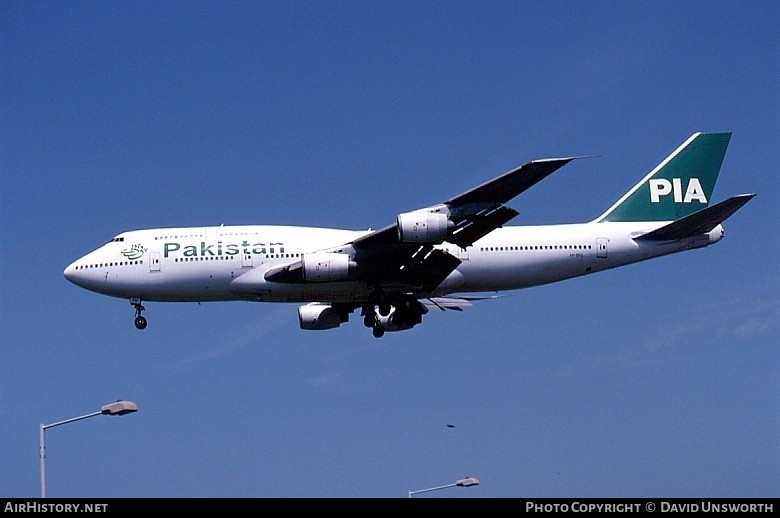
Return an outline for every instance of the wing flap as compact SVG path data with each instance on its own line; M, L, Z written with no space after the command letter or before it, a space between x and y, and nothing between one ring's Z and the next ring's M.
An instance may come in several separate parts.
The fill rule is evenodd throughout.
M434 297L436 298L420 299L420 303L427 308L431 309L448 310L462 311L465 307L471 307L472 303L468 300L463 298L441 297Z

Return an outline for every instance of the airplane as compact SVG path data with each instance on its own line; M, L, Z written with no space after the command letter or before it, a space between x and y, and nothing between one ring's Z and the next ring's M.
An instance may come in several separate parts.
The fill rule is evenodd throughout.
M376 339L388 332L412 329L430 310L462 310L476 301L497 297L504 292L552 283L717 243L724 237L723 222L756 195L741 194L711 205L710 200L732 133L695 133L596 219L585 223L529 226L504 226L519 213L505 204L571 161L584 157L536 159L441 203L398 215L395 222L377 230L352 230L295 226L255 225L147 229L121 232L107 243L73 262L64 271L65 278L78 286L97 293L128 300L135 309L135 327L140 330L147 328L143 302L186 302L247 301L298 303L299 326L306 331L338 328L356 309Z

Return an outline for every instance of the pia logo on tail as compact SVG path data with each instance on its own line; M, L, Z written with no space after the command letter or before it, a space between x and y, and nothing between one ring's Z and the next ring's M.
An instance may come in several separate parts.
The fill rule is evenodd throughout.
M703 204L708 204L707 199L703 189L698 178L690 178L686 189L683 191L681 178L674 178L670 181L665 179L653 179L649 180L650 197L652 203L659 203L662 197L672 194L675 203L691 203L694 199Z

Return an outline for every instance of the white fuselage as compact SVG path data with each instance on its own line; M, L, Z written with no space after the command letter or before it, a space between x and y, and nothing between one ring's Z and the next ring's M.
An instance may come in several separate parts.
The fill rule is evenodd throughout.
M152 229L124 232L106 244L69 265L63 275L72 282L91 291L120 298L167 302L193 302L247 300L273 302L365 302L374 288L361 281L286 283L269 282L263 277L269 269L299 261L303 254L342 246L370 232L320 228L259 225ZM459 293L513 290L549 283L714 243L722 237L723 230L720 224L708 234L676 241L641 241L632 239L665 223L592 223L539 226L510 226L497 229L465 249L446 243L438 246L463 261L429 296L433 297Z

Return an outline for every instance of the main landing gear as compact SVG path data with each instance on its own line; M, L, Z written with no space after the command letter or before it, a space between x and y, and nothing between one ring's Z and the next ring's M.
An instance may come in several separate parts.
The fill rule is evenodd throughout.
M371 307L364 310L365 314L363 322L365 327L372 328L373 336L377 338L381 338L385 332L385 328L382 324L377 316L373 307Z
M390 314L393 307L386 299L379 289L372 295L373 304L366 305L363 309L364 321L364 326L372 329L372 333L375 338L380 338L384 336L386 328L383 322Z
M375 302L363 306L362 310L363 322L366 327L371 328L374 338L382 338L387 331L399 331L409 329L422 322L422 316L429 311L413 296L397 296L388 301L382 298Z
M146 328L148 323L146 318L141 314L145 309L141 302L140 298L131 298L130 303L134 306L136 311L136 315L134 321L134 325L138 330L142 330Z

